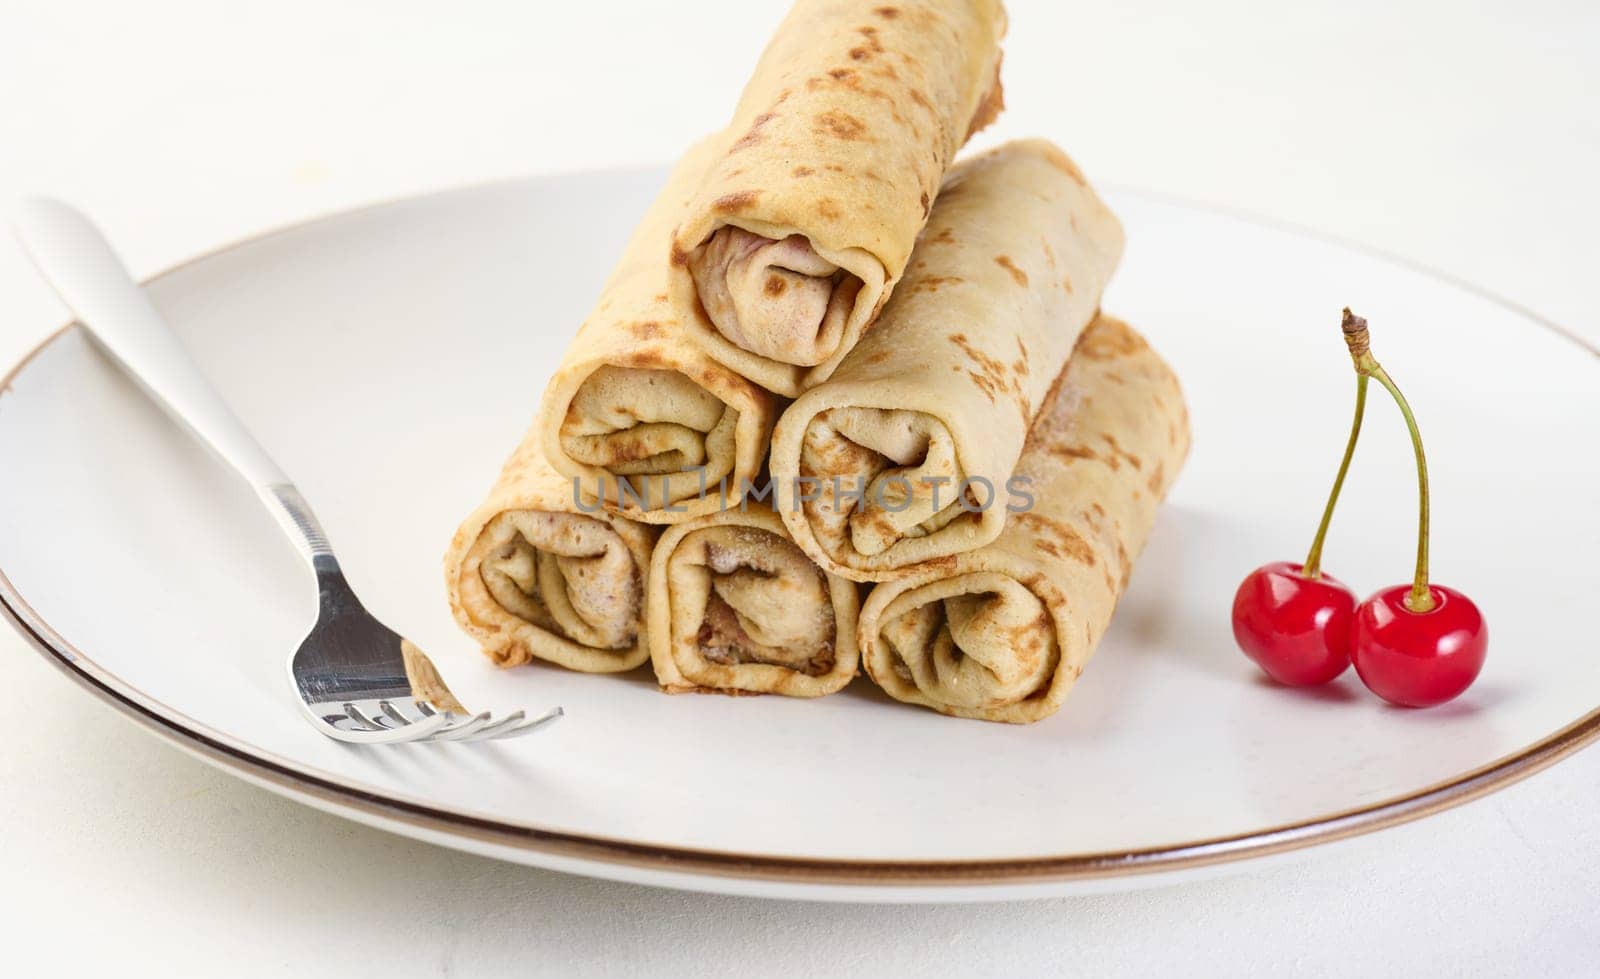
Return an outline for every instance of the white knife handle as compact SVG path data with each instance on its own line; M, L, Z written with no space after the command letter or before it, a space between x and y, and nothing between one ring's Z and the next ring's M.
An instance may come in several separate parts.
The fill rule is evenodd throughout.
M272 460L203 375L100 232L84 215L62 202L46 198L28 198L15 210L14 227L22 244L42 274L91 336L154 400L252 484L282 526L309 559L328 552L325 537L304 502L280 467Z

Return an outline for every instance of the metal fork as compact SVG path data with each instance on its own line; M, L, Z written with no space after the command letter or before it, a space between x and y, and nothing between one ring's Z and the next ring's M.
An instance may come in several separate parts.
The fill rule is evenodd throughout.
M530 719L520 709L497 721L487 712L471 714L455 699L423 652L368 613L350 588L321 527L303 497L206 380L104 238L85 216L59 201L36 197L22 202L13 221L20 240L43 275L98 344L161 406L246 479L310 565L319 588L319 617L289 661L289 674L305 717L323 734L342 741L365 744L480 740L521 736L554 722L564 714L560 706Z

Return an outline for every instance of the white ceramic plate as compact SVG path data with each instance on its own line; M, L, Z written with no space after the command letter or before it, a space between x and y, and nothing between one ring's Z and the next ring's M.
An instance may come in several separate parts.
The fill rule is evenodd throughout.
M463 701L487 708L566 706L570 717L541 736L504 744L360 750L322 738L291 707L282 662L308 623L315 603L296 556L249 493L153 407L72 328L54 336L13 373L0 398L0 598L21 629L74 678L151 730L240 776L331 811L412 836L540 866L670 886L793 897L928 900L1039 895L1160 880L1378 829L1469 799L1543 767L1600 735L1600 659L1579 618L1593 606L1599 526L1600 360L1592 347L1488 295L1373 255L1249 221L1128 193L1111 194L1131 244L1105 306L1140 326L1176 367L1190 395L1196 444L1105 642L1059 716L1027 728L955 720L887 701L864 679L825 700L660 696L649 674L593 678L541 666L495 671L454 627L444 603L439 555L528 424L544 381L661 176L657 173L608 173L529 180L396 202L295 227L198 259L151 282L153 297L233 404L314 501L371 610L426 647ZM1344 303L1371 318L1376 352L1409 393L1427 438L1435 486L1435 573L1478 599L1492 626L1488 668L1462 700L1431 712L1389 709L1364 692L1353 674L1310 694L1271 687L1233 647L1227 615L1236 581L1259 562L1303 557L1347 429L1353 383L1337 324ZM1328 569L1365 591L1409 577L1415 503L1408 447L1397 415L1379 393L1328 553Z

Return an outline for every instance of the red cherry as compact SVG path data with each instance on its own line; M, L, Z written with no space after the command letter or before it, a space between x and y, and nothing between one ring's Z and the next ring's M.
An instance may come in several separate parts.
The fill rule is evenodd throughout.
M1323 572L1316 578L1304 576L1302 564L1278 562L1262 566L1246 577L1237 590L1232 611L1233 632L1241 649L1277 682L1292 686L1323 685L1339 676L1350 664L1350 634L1356 599L1350 588Z
M1380 590L1356 609L1351 654L1357 673L1368 688L1387 701L1405 707L1428 707L1444 703L1463 693L1479 675L1486 657L1487 627L1478 607L1461 592L1432 583L1427 587L1437 605L1427 612L1414 612L1406 602L1414 587L1408 584Z

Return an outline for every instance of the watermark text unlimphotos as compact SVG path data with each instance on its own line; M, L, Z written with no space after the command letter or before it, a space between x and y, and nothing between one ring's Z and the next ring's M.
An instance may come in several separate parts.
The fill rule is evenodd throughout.
M842 512L852 501L856 509L874 508L891 513L903 512L918 504L912 479L898 474L870 481L854 476L813 477L801 475L792 478L789 494L777 494L775 481L739 479L735 487L725 475L711 484L704 468L697 468L698 484L696 492L668 501L676 477L665 475L651 476L601 477L598 486L589 487L577 476L571 480L574 507L585 513L602 511L605 499L613 499L620 508L652 509L650 500L667 500L660 508L663 512L688 513L690 503L715 497L721 510L736 508L745 513L751 501L777 509L784 504L796 513L808 503L823 501ZM993 480L978 475L957 479L947 476L918 477L915 481L935 513L952 504L969 513L982 513L1002 503L1007 513L1026 513L1035 506L1030 477L1018 473L1005 480L1003 499Z

